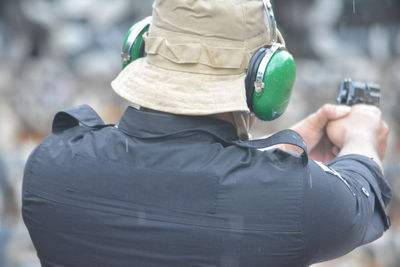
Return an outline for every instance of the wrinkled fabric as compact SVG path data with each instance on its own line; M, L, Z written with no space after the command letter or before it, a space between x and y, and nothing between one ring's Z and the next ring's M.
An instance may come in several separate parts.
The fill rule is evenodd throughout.
M151 64L169 69L187 71L187 65L176 65L176 63L189 63L196 64L196 68L202 73L215 74L214 68L227 69L224 74L240 74L246 68L252 53L259 48L272 42L271 31L263 2L243 0L234 1L192 0L156 0L153 5L153 21L149 32L145 35L146 49ZM158 65L159 61L163 66Z
M93 122L99 119L95 116L87 115L89 123L58 123L55 132L40 144L30 156L25 168L23 183L23 218L43 266L303 266L340 256L363 244L376 239L389 227L390 223L384 209L390 198L390 189L374 160L358 155L351 155L337 158L325 167L310 160L306 166L298 154L275 149L263 151L223 143L219 140L237 140L235 129L229 124L212 118L153 114L127 108L117 127L103 124L94 127ZM61 118L63 122L68 122L69 117ZM67 130L66 125L75 125Z
M186 33L193 36L208 36L215 39L241 41L250 39L259 35L264 35L267 41L270 34L269 24L265 12L264 4L262 0L238 0L234 1L228 0L221 0L217 1L211 0L155 0L153 6L153 13L154 25L171 33L178 32Z
M155 110L176 114L197 115L205 115L237 111L250 113L246 100L245 77L245 73L236 75L207 75L168 70L147 63L149 57L144 57L137 60L126 67L111 84L116 93L130 102L140 106Z
M197 39L191 43L184 43L179 37L175 37L180 43L171 43L171 41L161 37L149 37L147 33L144 37L146 44L146 52L151 61L151 55L160 55L164 58L172 62L179 64L194 64L198 63L215 68L239 69L243 66L247 66L250 59L250 53L246 57L244 54L245 50L243 48L221 47L216 46L214 47L208 47L203 44L201 39ZM185 68L185 66L181 66L181 70ZM237 72L242 73L244 69Z

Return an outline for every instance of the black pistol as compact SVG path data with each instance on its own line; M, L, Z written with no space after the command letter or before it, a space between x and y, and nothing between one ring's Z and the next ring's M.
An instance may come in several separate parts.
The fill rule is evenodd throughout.
M337 100L338 104L346 105L363 104L375 105L375 106L379 107L381 95L380 88L379 84L358 82L359 81L353 81L349 78L346 78L341 82L338 94Z

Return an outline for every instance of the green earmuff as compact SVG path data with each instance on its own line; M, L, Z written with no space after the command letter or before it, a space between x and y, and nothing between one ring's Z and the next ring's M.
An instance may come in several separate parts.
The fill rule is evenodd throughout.
M152 21L152 17L146 17L146 18L132 26L126 35L125 38L122 49L121 58L122 56L122 68L124 68L132 62L137 59L146 55L145 50L143 38L143 34L148 31Z
M249 64L245 81L247 103L249 108L259 119L268 121L273 120L281 116L288 106L296 76L296 67L295 62L291 54L281 44L275 44L268 48L260 48L252 57Z
M273 11L269 0L263 0L271 34L271 45L258 49L253 55L249 63L246 76L245 83L247 102L249 108L259 119L268 121L273 120L282 115L288 106L296 76L296 65L293 57L284 46L284 41L277 28Z

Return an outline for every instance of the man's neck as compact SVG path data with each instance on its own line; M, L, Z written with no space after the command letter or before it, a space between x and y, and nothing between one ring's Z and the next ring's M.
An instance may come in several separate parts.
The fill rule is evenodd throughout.
M234 121L232 114L233 113L227 112L229 113L224 113L214 114L208 115L208 116L221 120L225 121L235 126ZM140 110L146 112L154 113L159 114L170 114L165 112L150 109L143 107L141 107Z
M236 119L237 121L235 122L235 118L233 112L225 112L227 113L222 113L207 115L210 117L227 122L234 126L237 132L239 139L243 140L247 140L249 139L248 128L246 127L249 127L249 123L252 123L252 120L245 122L239 115ZM142 107L141 106L141 111L160 114L170 114L168 113L167 113Z

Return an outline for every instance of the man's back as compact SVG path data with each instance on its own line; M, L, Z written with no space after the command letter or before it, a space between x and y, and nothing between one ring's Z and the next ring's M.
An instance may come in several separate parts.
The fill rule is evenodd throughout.
M307 166L301 155L276 149L263 151L227 144L237 139L235 129L229 124L210 118L151 114L128 108L117 127L110 126L94 127L77 126L51 135L32 154L25 168L23 215L43 266L295 266L301 266L342 254L381 235L388 225L384 210L385 184L371 185L370 180L383 181L380 172L373 162L360 157L339 159L332 164L338 172L345 173L355 169L365 175L358 182L329 172L310 160ZM361 187L371 193L370 199L361 193ZM356 216L361 210L363 217Z

